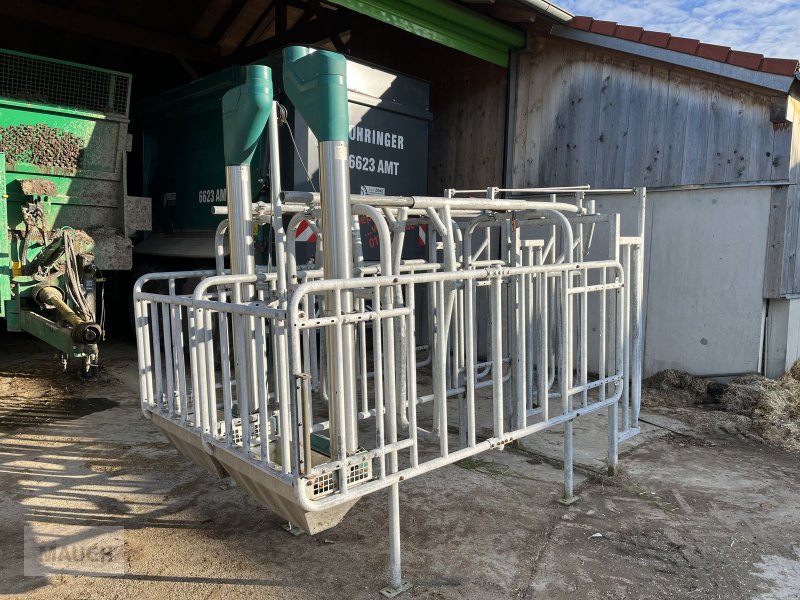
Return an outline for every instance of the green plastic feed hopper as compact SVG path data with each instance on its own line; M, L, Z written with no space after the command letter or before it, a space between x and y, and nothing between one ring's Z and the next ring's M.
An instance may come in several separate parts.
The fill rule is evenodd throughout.
M224 152L226 166L243 165L249 166L259 142L271 110L273 101L271 70L263 65L248 65L246 69L246 78L244 83L224 94L222 101L222 109Z
M319 141L347 141L349 128L348 117L349 113L346 80L347 63L344 55L298 46L292 46L284 49L283 79L285 92L296 108L300 112Z

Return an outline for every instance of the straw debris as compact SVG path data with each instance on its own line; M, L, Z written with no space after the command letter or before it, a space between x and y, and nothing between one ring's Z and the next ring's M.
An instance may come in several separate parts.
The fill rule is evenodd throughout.
M673 369L669 369L659 372L642 382L642 401L645 407L684 407L707 403L709 399L708 390L708 381L694 376L685 372Z
M792 452L800 452L800 360L786 374L776 380L753 374L735 378L726 384L704 379L676 370L661 371L643 382L642 401L644 406L656 409L663 408L676 409L676 416L686 416L698 429L717 430L752 437Z

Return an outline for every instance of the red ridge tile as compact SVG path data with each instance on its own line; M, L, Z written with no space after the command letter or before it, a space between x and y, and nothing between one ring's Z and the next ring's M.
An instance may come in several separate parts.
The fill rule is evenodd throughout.
M594 20L591 26L590 31L594 33L611 36L614 36L615 31L617 26L616 22L610 21Z
M725 62L731 50L730 47L726 47L718 45L701 43L697 48L696 55L700 57L720 62Z
M800 71L800 62L794 59L766 58L761 54L732 50L728 47L719 45L702 43L696 39L671 36L669 33L646 30L640 27L623 25L610 21L599 20L586 16L576 16L567 24L572 28L597 34L604 35L697 56L705 59L729 64L752 70L786 76L793 76Z
M764 55L747 52L737 51L731 51L726 62L730 64L754 70L759 70L760 65Z
M666 48L676 51L689 54L694 54L700 44L699 40L695 39L679 37L671 37Z
M590 31L592 23L594 20L592 17L576 16L569 22L569 26L573 28L582 30L586 31Z
M635 42L639 42L644 30L642 27L637 27L621 25L617 25L615 33L615 37Z
M779 75L792 76L798 71L798 60L791 59L771 58L764 58L761 63L759 70L765 72Z
M672 35L668 33L659 32L644 30L639 41L642 43L657 47L666 48Z

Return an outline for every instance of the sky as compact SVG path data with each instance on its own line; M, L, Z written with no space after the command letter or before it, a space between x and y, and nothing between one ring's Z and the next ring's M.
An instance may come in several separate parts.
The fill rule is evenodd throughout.
M592 17L669 33L673 35L698 39L704 42L728 46L734 49L754 52L773 57L800 59L800 0L554 0L555 4L577 15Z

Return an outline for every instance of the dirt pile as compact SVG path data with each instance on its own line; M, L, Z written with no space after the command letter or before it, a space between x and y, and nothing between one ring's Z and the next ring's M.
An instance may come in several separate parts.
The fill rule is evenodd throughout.
M642 402L644 406L656 409L674 409L679 417L683 416L700 429L721 430L728 433L736 433L758 438L765 442L793 452L800 452L800 360L780 379L772 379L759 375L747 375L735 378L726 384L700 378L684 372L673 370L662 371L644 381L642 388Z

